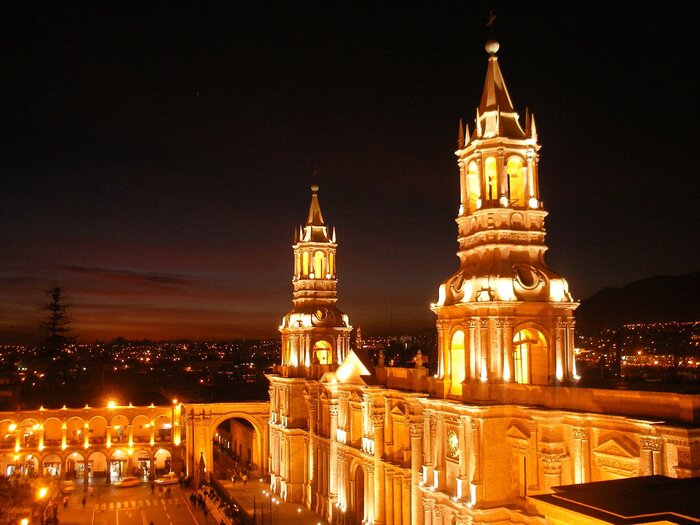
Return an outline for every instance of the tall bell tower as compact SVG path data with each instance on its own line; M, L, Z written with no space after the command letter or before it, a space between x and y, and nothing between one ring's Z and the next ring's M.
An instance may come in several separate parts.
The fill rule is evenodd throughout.
M294 243L293 308L283 319L280 328L282 340L282 376L317 378L324 372L335 369L349 351L351 326L347 315L337 309L336 240L335 229L331 230L324 222L318 199L318 185L311 185L311 201L306 223L296 231Z
M467 399L484 395L484 384L512 383L550 385L576 377L573 345L574 309L579 305L571 299L566 280L552 271L543 260L546 249L544 221L547 213L540 197L538 175L539 145L534 115L526 111L524 129L514 108L498 62L499 43L492 40L485 45L489 56L485 82L472 133L460 123L457 152L460 180L460 204L457 218L459 270L440 285L438 300L431 307L438 317L438 378L445 396Z

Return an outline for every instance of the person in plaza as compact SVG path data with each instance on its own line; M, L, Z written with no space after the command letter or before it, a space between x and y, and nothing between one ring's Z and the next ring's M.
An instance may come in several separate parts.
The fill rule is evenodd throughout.
M245 486L247 482L248 476L246 471L243 471L242 478L244 485Z
M151 489L151 493L153 496L155 488L155 484L154 481L151 481L150 487Z
M232 485L235 485L236 475L236 474L234 471L231 476L231 481Z
M82 509L85 510L86 502L86 498L84 494L81 501Z
M64 509L67 508L68 504L68 496L66 495L64 495L63 500L63 507Z

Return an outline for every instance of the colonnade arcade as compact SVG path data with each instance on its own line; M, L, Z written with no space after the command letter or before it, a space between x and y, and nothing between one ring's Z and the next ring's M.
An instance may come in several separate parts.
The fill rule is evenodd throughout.
M0 474L5 476L15 474L44 476L51 475L66 478L102 478L109 482L126 475L154 476L172 469L176 449L180 441L179 406L155 406L141 407L111 405L107 407L62 408L0 413Z

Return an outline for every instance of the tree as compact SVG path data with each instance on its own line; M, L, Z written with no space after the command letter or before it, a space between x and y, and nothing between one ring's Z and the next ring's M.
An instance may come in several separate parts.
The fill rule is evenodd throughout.
M62 288L56 286L46 291L51 300L49 303L40 308L48 313L47 319L40 324L41 330L46 333L46 345L50 351L56 352L60 348L73 341L75 338L68 335L71 331L70 326L71 322L67 312L68 305L64 304L65 299Z

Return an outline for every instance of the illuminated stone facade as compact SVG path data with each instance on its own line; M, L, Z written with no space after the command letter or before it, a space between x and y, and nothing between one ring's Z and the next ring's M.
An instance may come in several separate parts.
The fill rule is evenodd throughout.
M309 218L295 240L294 309L281 324L283 359L270 378L270 468L272 489L287 501L302 503L333 523L444 525L474 523L545 523L529 496L548 493L557 485L659 474L675 477L700 476L700 395L577 388L573 341L575 303L564 280L544 263L545 211L539 192L538 156L539 146L534 116L526 114L523 128L514 109L497 60L498 43L490 42L486 81L473 132L460 126L457 152L461 191L458 218L459 270L442 284L433 310L437 315L438 345L437 375L431 377L419 357L414 368L387 367L381 358L373 365L362 348L349 348L347 334L350 329L346 316L336 314L335 239L327 236L314 188ZM317 245L331 265L311 276L311 254ZM332 297L333 323L322 325L323 316L313 316L317 306L328 306ZM325 361L314 355L319 340L327 341L333 356Z

